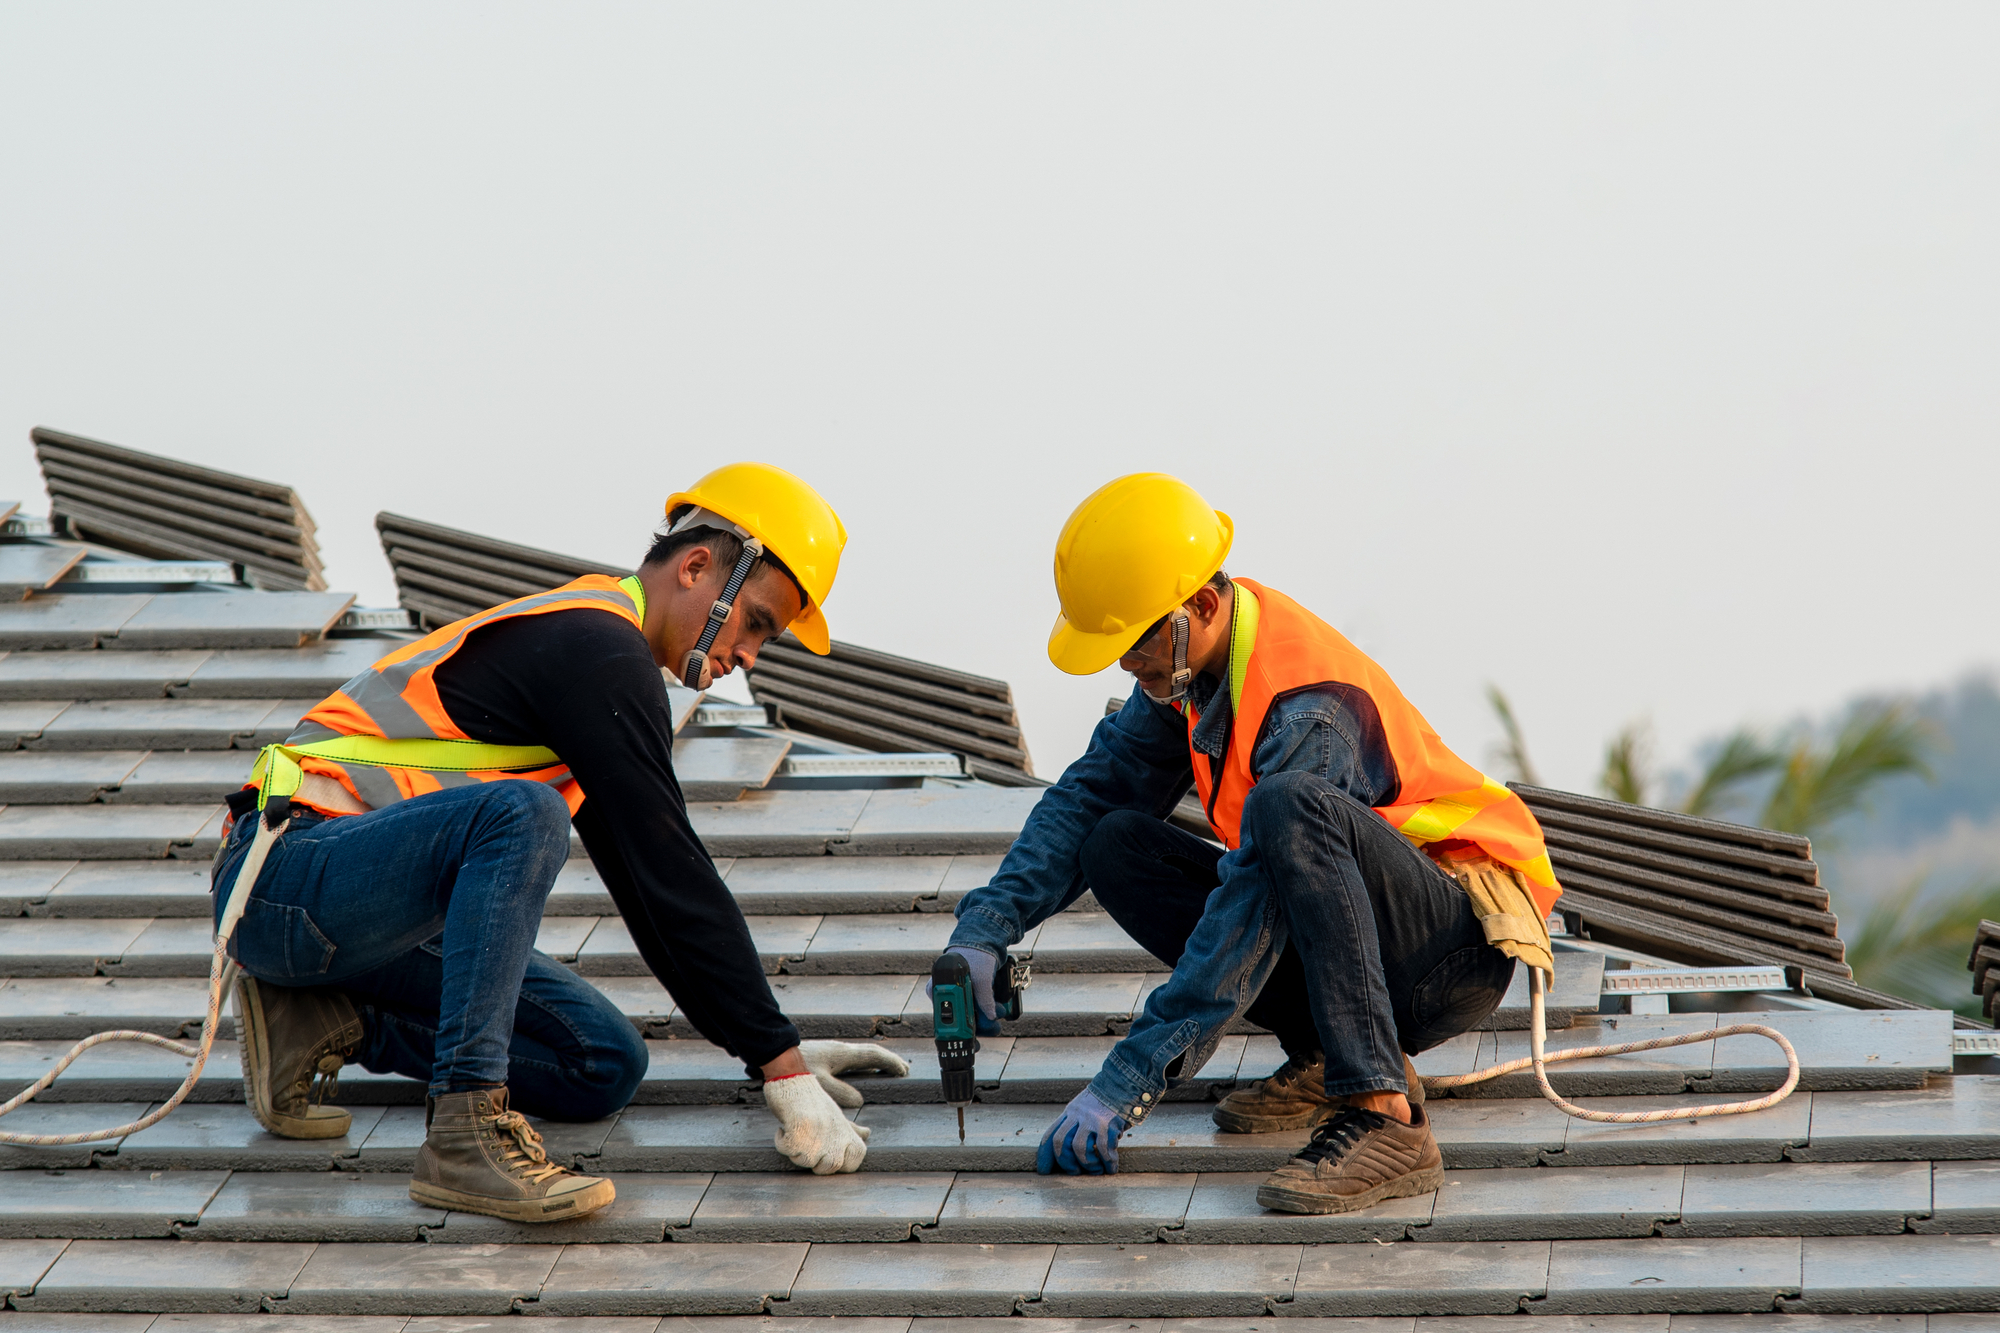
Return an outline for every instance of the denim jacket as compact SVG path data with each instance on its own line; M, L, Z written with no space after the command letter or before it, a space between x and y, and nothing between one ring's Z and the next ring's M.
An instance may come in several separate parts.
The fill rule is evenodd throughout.
M952 942L1001 954L1034 927L1078 898L1085 888L1080 866L1081 845L1102 818L1114 810L1133 809L1164 818L1193 784L1189 732L1178 710L1151 702L1137 685L1122 710L1099 721L1086 751L1041 798L991 882L960 899ZM1260 866L1257 850L1247 837L1240 848L1225 854L1216 867L1220 880L1170 979L1153 991L1125 1037L1113 1048L1089 1089L1130 1123L1142 1121L1168 1088L1200 1071L1230 1024L1259 994L1286 943L1285 922ZM1251 757L1254 778L1295 770L1314 773L1371 807L1390 804L1400 784L1372 699L1358 688L1330 683L1282 695L1271 703ZM1225 754L1232 720L1229 693L1208 676L1196 676L1191 692L1200 718L1191 743L1206 763Z

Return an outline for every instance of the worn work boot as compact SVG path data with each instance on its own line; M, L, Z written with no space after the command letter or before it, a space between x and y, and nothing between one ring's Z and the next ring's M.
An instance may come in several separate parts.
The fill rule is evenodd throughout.
M1325 1068L1323 1055L1314 1051L1308 1058L1291 1057L1270 1076L1226 1095L1212 1111L1212 1119L1223 1131L1239 1133L1265 1133L1311 1127L1332 1116L1339 1108L1339 1103L1324 1092Z
M1348 1106L1317 1128L1308 1146L1272 1175L1259 1188L1256 1201L1265 1208L1289 1213L1324 1214L1352 1212L1388 1199L1418 1195L1438 1190L1442 1183L1442 1158L1423 1107L1412 1105L1413 1123L1407 1126L1383 1114Z
M1406 1097L1412 1106L1419 1106L1425 1102L1426 1094L1423 1081L1416 1070L1410 1056L1406 1054L1403 1057L1407 1088Z
M430 1206L494 1216L521 1223L555 1222L585 1215L614 1201L615 1187L611 1180L583 1175L548 1161L539 1135L521 1114L509 1110L507 1090L499 1088L447 1094L430 1099L427 1112L427 1137L417 1159L409 1191L412 1201Z
M351 1001L339 991L326 988L295 988L262 983L244 974L236 981L235 1002L245 1099L260 1125L275 1136L297 1139L340 1138L348 1132L352 1115L346 1110L321 1104L337 1090L337 1074L363 1036L361 1020Z

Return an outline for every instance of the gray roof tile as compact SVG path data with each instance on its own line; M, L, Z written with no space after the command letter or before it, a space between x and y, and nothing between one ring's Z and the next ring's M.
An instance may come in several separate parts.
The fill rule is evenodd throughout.
M916 1314L939 1315L1001 1315L1013 1312L1017 1303L1041 1293L1057 1248L1051 1245L1025 1246L939 1245L814 1245L791 1287L785 1313L800 1315Z
M914 1228L934 1226L954 1183L952 1173L903 1174L888 1172L867 1172L829 1177L808 1191L800 1191L796 1172L771 1173L734 1173L716 1176L695 1210L687 1239L702 1241L816 1241L845 1242L910 1240Z
M173 1241L73 1241L36 1285L33 1296L15 1295L16 1307L27 1310L257 1312L267 1298L283 1298L315 1247L309 1244L216 1244L192 1247Z
M42 700L132 698L161 698L188 679L214 655L206 650L170 650L113 652L87 651L11 652L0 658L0 698Z
M1773 1311L1780 1296L1795 1296L1800 1287L1800 1242L1796 1239L1737 1238L1726 1240L1679 1239L1558 1241L1552 1245L1545 1309L1552 1313L1601 1314L1665 1309L1678 1312Z
M619 1245L576 1245L567 1247L541 1292L536 1310L545 1315L596 1315L680 1313L762 1314L767 1300L786 1297L809 1249L806 1244L701 1245L675 1244L671 1262L661 1262L659 1253L647 1247Z

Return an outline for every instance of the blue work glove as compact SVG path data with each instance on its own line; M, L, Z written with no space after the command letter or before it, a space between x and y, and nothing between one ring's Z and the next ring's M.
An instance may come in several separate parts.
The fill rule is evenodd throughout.
M1043 1175L1059 1170L1066 1174L1114 1174L1118 1171L1116 1145L1118 1137L1128 1125L1122 1117L1087 1088L1071 1100L1060 1117L1044 1136L1038 1148L1036 1170Z
M999 960L985 949L974 946L950 946L945 952L957 954L967 961L975 1006L975 1030L979 1036L995 1036L1000 1030L994 993L994 983ZM934 998L934 984L927 979L926 986L927 998Z

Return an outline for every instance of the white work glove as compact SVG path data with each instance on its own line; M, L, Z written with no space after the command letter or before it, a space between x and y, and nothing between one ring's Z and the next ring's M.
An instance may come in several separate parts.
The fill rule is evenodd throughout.
M777 1149L796 1165L821 1175L857 1171L864 1161L869 1130L848 1120L815 1078L796 1076L764 1082L765 1102L779 1120L780 1127L773 1141Z
M909 1074L909 1063L884 1047L871 1043L851 1043L833 1040L808 1040L800 1043L798 1048L803 1062L821 1086L841 1108L858 1108L865 1103L859 1090L840 1079L837 1075L866 1072L884 1073L898 1078Z

